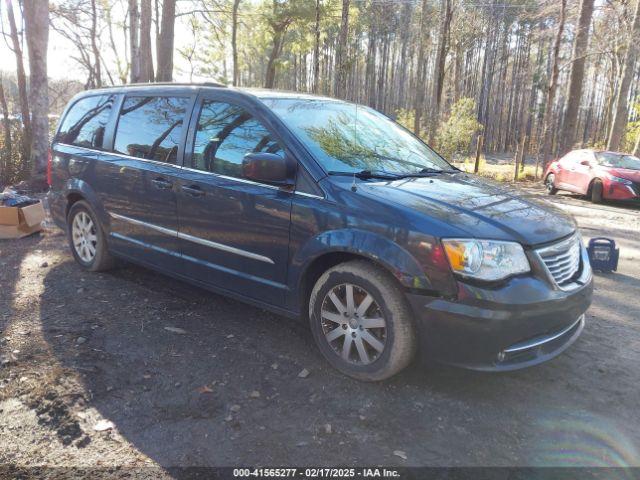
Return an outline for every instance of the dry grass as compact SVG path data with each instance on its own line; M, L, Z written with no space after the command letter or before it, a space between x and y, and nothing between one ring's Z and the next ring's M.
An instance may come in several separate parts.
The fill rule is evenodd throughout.
M514 179L514 173L515 163L488 163L483 156L480 162L478 175L489 178L496 181L505 182L512 182ZM535 165L525 165L524 171L519 172L518 180L522 182L534 182L539 180L540 176L540 171L538 171L538 179L535 175ZM475 159L470 157L461 162L453 162L454 166L466 172L473 173L474 169Z

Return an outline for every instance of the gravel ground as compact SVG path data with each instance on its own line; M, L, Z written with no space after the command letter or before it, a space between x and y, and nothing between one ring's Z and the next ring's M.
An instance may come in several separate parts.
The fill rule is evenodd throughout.
M140 467L151 479L170 474L150 467L257 465L520 466L640 466L640 211L627 206L593 205L577 197L559 194L554 201L576 217L585 238L604 235L616 238L622 251L618 273L596 275L595 297L583 335L566 353L546 364L516 373L486 374L439 366L426 370L415 365L389 381L373 384L354 382L331 369L316 350L310 333L304 325L133 266L99 274L84 273L73 261L61 232L53 228L30 238L0 243L0 464L114 468ZM310 373L305 379L298 375L304 368Z

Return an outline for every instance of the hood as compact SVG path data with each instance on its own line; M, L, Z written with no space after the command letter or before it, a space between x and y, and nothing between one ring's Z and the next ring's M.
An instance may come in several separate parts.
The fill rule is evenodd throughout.
M364 181L358 185L358 191L398 205L402 205L464 232L471 237L518 241L526 245L534 245L552 241L566 236L574 232L576 228L574 220L562 211L517 189L508 187L463 173L438 175L431 177L409 178L390 181Z
M621 168L610 167L606 169L611 175L622 178L630 180L636 182L640 182L640 170L627 169Z

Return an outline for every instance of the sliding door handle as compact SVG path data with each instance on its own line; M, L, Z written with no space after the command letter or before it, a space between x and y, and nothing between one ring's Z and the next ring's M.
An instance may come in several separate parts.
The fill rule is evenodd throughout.
M159 189L171 189L173 185L172 183L165 179L161 177L151 180L151 182Z
M188 185L190 186L183 185L181 188L184 193L193 197L201 197L205 195L205 193L199 186L195 185Z

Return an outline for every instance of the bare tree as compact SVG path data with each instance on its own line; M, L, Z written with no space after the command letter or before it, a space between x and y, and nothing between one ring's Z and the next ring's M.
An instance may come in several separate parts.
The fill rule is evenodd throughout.
M164 0L162 3L162 11L160 31L157 41L157 74L156 76L158 81L172 81L173 67L174 34L176 11L176 0Z
M22 156L24 161L30 157L31 137L31 120L29 104L29 100L27 92L27 83L24 65L24 58L22 48L13 10L13 4L12 0L7 0L7 14L9 22L11 42L16 61L17 81L18 85L21 120L23 126L22 139Z
M2 155L0 155L0 183L6 182L10 179L8 177L9 163L12 157L12 149L11 126L6 98L4 90L4 84L2 75L0 73L0 107L2 110L2 119L4 142Z
M544 125L543 136L542 157L545 168L549 159L552 145L552 132L551 128L553 117L553 106L555 101L559 72L559 54L561 41L565 26L566 14L566 8L567 0L561 0L561 6L557 29L552 52L552 61L553 61L551 74L548 85L546 101L544 113Z
M427 37L428 39L428 0L422 0L419 42L417 63L416 90L414 106L414 120L413 131L415 135L420 135L421 131L421 125L422 111L424 106L425 88L423 83L426 71L425 56Z
M316 0L315 7L314 39L313 71L313 93L317 94L319 89L320 71L320 17L321 13L320 4L320 0Z
M234 0L233 4L232 15L232 33L231 37L233 65L233 86L239 86L239 65L238 60L237 41L238 19L238 11L241 0Z
M572 148L575 140L578 118L579 108L582 95L582 86L584 81L585 57L588 44L589 32L594 5L594 0L582 0L581 2L578 22L574 41L572 59L570 78L568 86L567 103L564 115L563 131L560 137L561 146L560 153L564 153Z
M623 64L622 71L622 77L620 81L616 95L614 113L606 149L615 151L619 150L621 142L628 119L628 101L630 86L634 76L635 64L637 58L638 48L637 44L640 39L640 0L637 0L628 45Z
M140 18L138 6L138 0L129 0L128 4L129 26L129 37L130 59L130 80L132 83L136 83L140 81L140 51L139 34Z
M90 29L91 47L93 52L95 69L95 80L96 86L100 87L102 85L101 66L100 54L98 44L98 34L97 29L98 17L96 4L96 0L91 0L91 31Z
M336 74L334 88L334 95L339 98L344 98L346 91L347 63L347 51L349 27L349 14L350 0L342 0L342 9L341 26L336 50L335 63L335 70Z
M47 65L47 53L49 26L49 4L40 0L24 0L24 9L25 31L29 54L30 80L29 96L32 112L32 137L30 157L33 170L33 179L44 183L47 166L49 138L48 113L48 88Z
M429 131L429 135L430 143L434 141L437 129L441 106L443 86L444 86L445 64L448 47L451 22L452 18L452 5L451 0L442 0L441 7L441 23L436 54L436 59L434 63L434 80L433 87L431 119Z
M150 82L154 81L154 70L152 54L151 32L152 22L152 9L151 0L141 0L140 17L140 29L139 52L139 82Z

